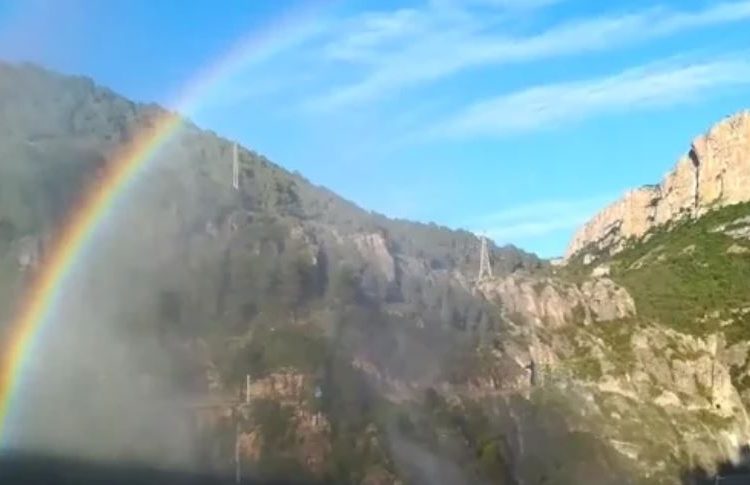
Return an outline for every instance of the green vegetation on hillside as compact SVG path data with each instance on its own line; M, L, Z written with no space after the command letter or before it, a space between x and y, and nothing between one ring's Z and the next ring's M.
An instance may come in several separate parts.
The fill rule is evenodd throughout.
M750 214L750 204L746 203L715 210L696 220L691 219L679 222L670 227L659 228L646 236L644 241L630 244L628 248L613 258L613 278L627 288L636 301L639 317L660 322L681 331L700 335L716 330L722 320L731 319L735 322L725 330L735 341L743 335L750 336L750 321L743 317L738 318L731 312L750 306L750 258L743 254L727 254L732 245L750 246L750 241L737 240L725 234L721 227Z

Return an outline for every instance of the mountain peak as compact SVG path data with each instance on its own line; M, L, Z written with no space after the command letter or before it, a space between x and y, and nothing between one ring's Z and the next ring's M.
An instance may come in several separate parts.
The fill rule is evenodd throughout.
M750 200L750 111L745 110L724 119L710 128L708 132L694 139L688 152L682 156L672 170L668 172L660 184L643 186L626 192L623 197L608 206L596 215L576 232L566 252L566 260L588 248L613 253L620 251L628 239L640 238L653 228L687 217L697 217L713 209Z

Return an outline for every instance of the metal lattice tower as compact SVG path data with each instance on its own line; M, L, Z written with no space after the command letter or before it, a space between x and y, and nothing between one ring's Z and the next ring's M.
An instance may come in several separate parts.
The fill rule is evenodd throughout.
M477 280L478 282L487 279L493 278L492 267L490 262L487 241L487 237L483 235L479 237L481 241L480 260L480 265Z
M239 173L238 152L238 148L237 143L234 143L233 148L233 162L232 183L234 190L239 190Z

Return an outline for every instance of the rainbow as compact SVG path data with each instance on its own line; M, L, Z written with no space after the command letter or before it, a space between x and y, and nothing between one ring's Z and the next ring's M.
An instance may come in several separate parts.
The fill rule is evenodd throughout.
M164 145L178 133L184 122L178 114L167 112L155 120L130 143L112 155L102 176L85 191L62 225L36 277L25 293L4 339L5 344L0 361L0 440L7 442L8 421L21 385L25 367L34 354L33 349L43 328L53 319L54 311L62 289L77 262L83 258L101 222L110 216L116 203L138 177L139 173L148 162L154 159ZM311 21L324 2L317 2L299 10L289 12L261 31L242 38L218 61L194 78L174 104L179 112L193 113L209 95L221 87L221 83L240 69L259 62L315 33L322 25Z

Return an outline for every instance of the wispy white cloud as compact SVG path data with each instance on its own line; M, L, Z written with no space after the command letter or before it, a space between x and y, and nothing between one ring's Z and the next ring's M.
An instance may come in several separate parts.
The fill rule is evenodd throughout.
M500 243L514 242L524 238L539 237L544 236L559 230L572 229L582 224L605 205L609 201L614 199L614 195L610 194L575 200L558 200L538 201L489 214L470 222L469 226L474 232L485 233L489 237Z
M634 12L569 21L534 35L516 36L505 35L492 28L508 16L482 14L470 10L446 9L444 1L425 9L382 13L375 17L366 15L350 21L349 33L330 40L328 46L342 45L337 57L353 62L359 59L370 67L358 81L337 85L308 102L308 107L325 110L377 99L410 87L439 80L474 67L533 61L553 57L600 51L670 35L683 31L750 19L750 0L712 4L700 10L680 11L663 8L651 8ZM516 4L516 0L494 0L496 4ZM534 0L538 6L548 3L543 0ZM363 33L352 37L352 31ZM413 27L412 36L406 32ZM400 42L389 42L397 37Z
M746 1L736 1L732 2L716 3L710 7L700 11L688 12L676 12L670 15L664 16L652 26L652 30L655 35L659 35L670 34L682 30L739 21L750 18L750 2Z
M527 10L550 6L556 4L561 3L566 0L453 0L454 2L466 5L480 6L487 7L508 9Z
M336 35L323 46L322 52L325 59L363 64L368 64L379 59L379 51L387 46L394 48L398 44L423 32L428 27L425 22L430 20L419 10L414 8L404 8L393 11L381 12L367 12L356 17L345 20Z
M750 57L744 55L690 64L672 62L660 63L632 69L613 76L580 81L537 86L475 103L457 114L429 128L426 135L430 138L480 136L502 136L580 120L607 113L630 111L673 105L695 99L701 94L732 86L750 84Z

